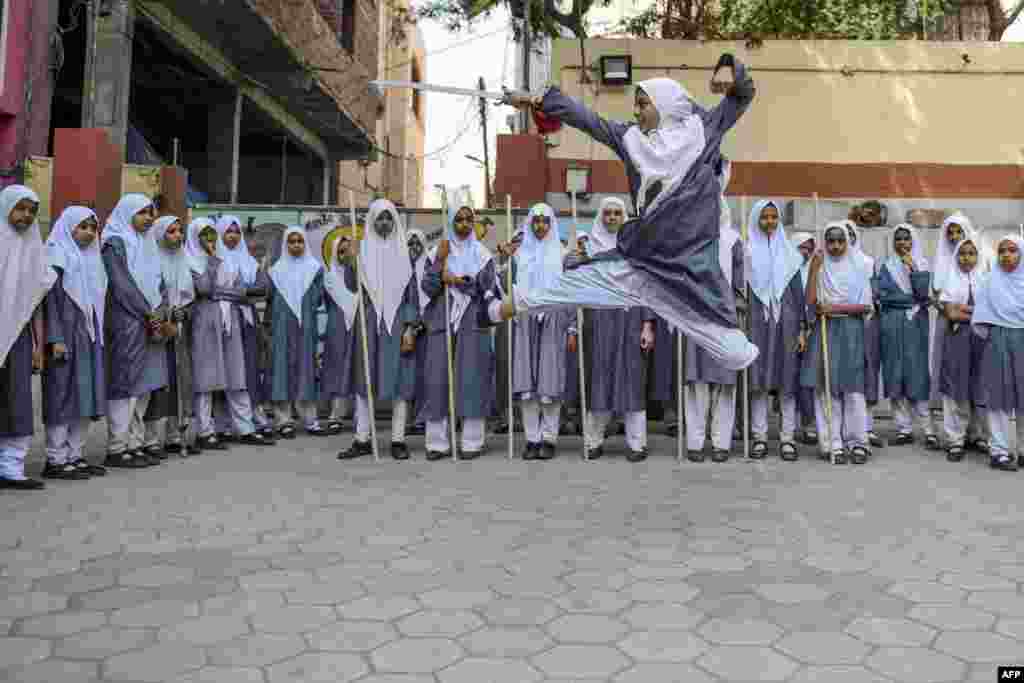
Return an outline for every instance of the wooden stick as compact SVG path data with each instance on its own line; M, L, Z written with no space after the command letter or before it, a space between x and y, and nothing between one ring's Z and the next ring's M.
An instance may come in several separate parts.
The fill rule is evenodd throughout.
M586 440L588 421L586 388L585 380L584 333L583 327L584 323L583 307L577 307L577 347L581 420L581 429L583 436L583 456L585 460L590 460ZM571 195L571 207L574 224L574 229L578 228L576 195L574 191Z
M825 394L824 398L827 427L826 431L828 446L828 451L831 464L835 465L835 458L832 443L833 436L832 429L832 413L833 409L831 391L830 362L827 337L828 337L827 317L823 314L821 320L822 357L824 373ZM826 231L824 227L820 225L819 210L819 199L818 194L814 192L814 215L815 223L820 231L823 257L821 268L817 275L817 296L818 304L822 305L822 278L824 267L824 256Z
M684 431L683 426L684 404L684 383L685 371L683 365L684 361L683 348L683 338L681 330L675 329L676 343L677 369L677 411L676 415L677 419L677 461L682 461L684 453Z
M747 310L744 316L744 332L749 339L750 333L749 324L752 305L749 283L749 275L746 271L747 261L746 253L749 237L749 228L748 223L749 217L746 213L747 205L747 198L744 194L740 199L741 235L744 251L744 288ZM750 458L750 437L751 433L750 416L749 369L745 367L742 371L743 411L744 418L743 441L744 457Z
M445 327L449 415L449 429L450 447L453 461L458 461L458 455L455 399L453 346L451 328L451 318L449 285L443 281L445 308ZM442 210L446 217L448 212L447 193L443 197L443 206ZM442 266L442 282L447 271L447 260ZM453 245L449 244L449 257Z
M364 304L363 287L360 274L359 257L359 248L354 250L355 277L357 285L357 299L358 315L361 326L362 351L364 366L364 377L366 384L368 409L370 421L372 450L375 461L379 461L379 452L375 419L375 404L372 383L370 358L368 346L368 337ZM353 231L353 242L358 243L355 203L353 190L349 190L350 217ZM364 226L364 240L366 236L365 231L371 229L370 226Z
M513 392L513 335L514 329L513 318L507 321L507 374L508 440L508 460L514 459L514 415ZM511 196L507 194L506 199L507 242L511 244L514 233ZM513 285L512 275L513 269L512 255L509 255L506 270L506 296L512 297Z

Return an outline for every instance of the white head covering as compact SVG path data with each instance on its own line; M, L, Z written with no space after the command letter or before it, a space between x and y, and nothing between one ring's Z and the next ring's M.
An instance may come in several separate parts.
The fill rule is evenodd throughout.
M38 196L30 189L21 185L11 185L0 191L0 322L0 367L5 363L7 355L29 321L36 308L57 279L56 272L49 266L37 221L23 232L17 232L9 221L10 213L21 200L26 199L38 202Z
M916 270L923 272L929 270L929 264L924 255L923 246L914 227L904 222L894 227L887 237L889 241L890 254L885 262L884 266L893 278L897 285L904 294L912 295L913 291L910 276L910 271L895 252L895 236L898 231L905 230L909 232L912 242L911 256ZM916 304L906 311L908 320L912 319L920 309L920 304Z
M822 289L822 298L824 303L835 304L852 304L871 305L871 292L869 284L869 274L863 268L863 264L858 261L848 246L846 251L842 257L834 258L825 250L823 267L819 275ZM830 230L842 230L849 244L849 228L843 220L827 224L824 234L825 238Z
M932 288L937 291L945 290L947 283L947 279L958 269L958 265L953 255L957 244L951 243L948 238L948 228L950 224L956 224L962 227L964 238L973 237L976 232L969 218L961 212L957 211L945 219L942 224L936 248L935 262L933 271Z
M702 119L694 111L694 104L690 95L677 81L659 76L636 84L652 101L660 116L659 127L645 135L638 126L631 126L624 137L624 144L630 160L641 177L641 183L636 201L639 213L652 210L680 184L694 162L704 150L706 142ZM662 182L662 190L649 206L644 206L647 189L658 181Z
M461 208L472 208L467 201L458 201L448 205L448 223L447 238L449 246L449 253L447 263L447 270L451 275L474 277L483 269L492 258L492 254L477 238L475 229L471 229L468 237L462 241L456 234L454 228L454 219ZM461 320L468 306L470 298L456 287L449 287L448 290L451 295L450 322L457 330L461 324Z
M207 227L215 228L213 221L204 217L200 217L194 219L188 224L186 238L183 248L189 259L189 265L196 273L201 275L205 272L208 265L209 256L202 246L199 237L201 232Z
M223 261L221 268L232 274L241 276L241 284L245 286L252 286L256 281L259 265L255 258L251 256L241 227L241 223L237 216L225 215L216 221L215 228L219 237L216 254ZM228 248L224 242L224 235L232 225L237 225L240 235L240 240L234 249Z
M749 216L748 227L752 265L749 278L752 291L765 308L765 316L778 320L781 309L781 300L793 276L797 274L803 264L803 259L799 252L786 237L785 227L781 222L782 213L779 203L771 200L762 200L755 203ZM763 210L771 205L779 214L779 222L777 228L770 238L760 227L759 222Z
M90 340L103 342L103 328L108 277L101 258L99 240L95 240L83 251L73 238L73 232L78 225L90 218L99 221L92 209L80 206L70 206L63 211L52 229L46 244L49 264L63 272L62 288L82 312L85 317Z
M972 316L972 325L987 324L1016 329L1024 329L1024 266L1019 264L1014 271L1008 273L996 264L984 279L975 294L975 304ZM999 242L1012 241L1024 254L1024 240L1017 234L1007 234L996 244L997 250Z
M553 209L546 204L540 203L532 207L521 227L524 237L522 244L516 253L517 265L517 282L528 292L533 292L552 286L562 273L562 250L559 234L558 218ZM538 240L531 226L534 216L547 216L551 222L550 229L543 240Z
M382 324L390 336L396 315L413 272L409 257L406 234L398 211L392 202L385 199L378 199L370 204L365 222L364 236L360 246L360 273L362 281L377 312L378 328ZM386 211L394 218L395 227L386 238L381 237L373 228L378 215Z
M409 229L406 234L406 245L413 236L417 237L423 247L423 252L413 265L413 270L415 275L420 314L422 315L425 310L429 300L422 289L422 284L428 257L426 236L420 229Z
M806 232L796 232L790 235L790 242L793 247L799 251L798 247L810 240L815 240L814 236L810 233ZM809 274L810 260L810 256L804 260L800 268L801 279L803 288L806 289Z
M355 293L349 290L344 281L344 272L342 267L337 261L343 236L334 239L329 263L325 263L324 280L325 290L330 297L343 312L344 316L344 323L347 330L351 330L354 322L358 304Z
M296 233L305 236L305 231L301 226L292 225L284 233L282 240L282 247L281 256L269 272L270 277L279 292L289 308L297 318L300 326L302 325L302 302L304 295L312 284L317 274L322 270L322 266L310 253L308 244L302 256L293 257L288 250L287 243L289 235Z
M955 270L948 276L945 287L940 296L940 302L960 304L968 304L972 294L976 295L982 280L986 275L989 265L983 255L984 250L974 237L968 237L958 243L953 253L954 262L956 266ZM963 272L959 264L959 254L964 245L969 243L974 246L978 255L975 267L968 273Z
M102 245L106 244L116 237L122 239L126 252L127 265L134 281L152 308L158 307L162 302L160 287L162 277L159 252L152 228L142 235L132 227L132 220L136 214L152 205L152 201L143 194L127 194L120 199L107 220L102 237Z
M181 222L177 216L164 216L156 220L153 228L154 236L159 248L162 276L169 303L172 307L181 307L187 305L195 300L194 282L192 272L196 269L193 260L188 251L184 240L178 249L170 250L165 248L162 244L167 229L176 222Z
M622 209L625 218L628 214L625 202L617 197L611 196L602 199L589 232L587 252L591 255L617 248L618 233L611 233L603 222L603 211L610 206L616 206Z
M847 219L843 221L847 228L847 232L854 237L855 243L851 242L849 247L856 259L860 262L861 266L869 275L875 274L875 259L864 252L862 248L862 244L860 232L855 222L851 220Z

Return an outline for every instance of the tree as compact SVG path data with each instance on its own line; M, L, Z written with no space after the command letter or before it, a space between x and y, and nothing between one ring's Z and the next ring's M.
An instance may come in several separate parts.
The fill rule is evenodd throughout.
M586 15L593 6L609 6L611 0L571 0L571 6L564 11L564 3L553 0L530 0L531 29L535 34L542 33L554 38L561 37L566 29L576 38L583 39L588 37ZM459 31L468 27L477 19L488 16L501 7L506 7L514 18L522 19L524 15L524 0L428 0L415 11L418 17L442 22L451 31ZM517 33L521 22L517 22L515 29Z

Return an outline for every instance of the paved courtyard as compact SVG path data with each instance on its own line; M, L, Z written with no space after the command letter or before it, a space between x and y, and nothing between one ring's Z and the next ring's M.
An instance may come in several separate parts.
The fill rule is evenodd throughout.
M979 460L957 464L912 448L888 449L864 467L832 467L806 455L800 462L675 463L673 439L652 435L652 458L630 466L617 450L601 462L581 463L578 440L570 439L558 460L542 463L507 462L501 437L491 437L492 452L479 461L425 463L418 437L412 462L335 461L334 454L349 441L345 436L332 439L301 438L269 449L239 448L84 482L50 484L45 492L0 494L0 680L48 683L103 681L201 683L284 683L288 682L439 683L788 681L867 682L995 681L996 665L1024 662L1024 476L992 472Z

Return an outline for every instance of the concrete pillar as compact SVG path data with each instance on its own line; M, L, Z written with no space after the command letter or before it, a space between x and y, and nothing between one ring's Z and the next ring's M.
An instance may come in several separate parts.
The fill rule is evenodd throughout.
M223 202L238 203L238 165L240 132L243 102L243 97L239 91L226 88L211 92L207 104L206 159L205 167L200 175L202 188L207 192L211 202Z
M127 0L113 0L109 6L111 11L105 16L101 16L93 10L89 10L94 20L88 24L91 30L86 48L86 68L84 84L83 117L82 128L100 128L108 131L111 142L121 148L123 154L126 148L131 80L132 48L135 14L133 4Z

